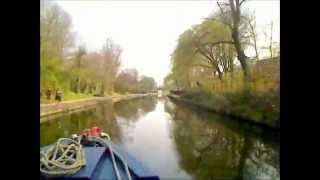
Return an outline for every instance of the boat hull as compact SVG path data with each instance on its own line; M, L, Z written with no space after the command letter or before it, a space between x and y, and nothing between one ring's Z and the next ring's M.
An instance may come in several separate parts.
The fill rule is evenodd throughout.
M85 146L84 149L86 161L86 166L82 167L80 171L75 174L58 178L53 179L63 179L74 180L78 179L99 180L106 180L117 179L112 162L109 150L107 147L99 147ZM113 150L117 152L127 163L129 168L132 179L141 180L159 180L159 177L153 173L139 161L127 152L125 151L119 146L115 144L108 140L106 140L111 146ZM115 156L116 160L118 169L122 179L128 179L123 165L119 159ZM45 150L49 146L45 146L47 147L41 148L41 150Z

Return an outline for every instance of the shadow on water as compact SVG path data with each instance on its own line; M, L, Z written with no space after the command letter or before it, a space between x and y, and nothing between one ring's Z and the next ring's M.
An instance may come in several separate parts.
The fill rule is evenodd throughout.
M259 127L244 123L242 123L204 111L199 108L181 103L166 101L165 106L165 111L169 113L174 121L173 129L174 137L180 157L180 165L190 174L196 179L280 179L279 152L279 142L280 133L263 129Z

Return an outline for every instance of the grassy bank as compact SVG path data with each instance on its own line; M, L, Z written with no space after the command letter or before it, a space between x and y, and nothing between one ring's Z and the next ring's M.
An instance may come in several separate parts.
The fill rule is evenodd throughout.
M85 99L95 97L93 94L74 93L69 91L70 92L66 92L63 96L63 101L74 100ZM120 93L112 91L113 92L106 92L105 91L104 96L110 96L114 97L121 96L129 94L130 93ZM46 97L43 96L40 100L40 103L43 104L48 104L56 102L53 96L51 100L47 100Z
M223 80L213 79L201 82L202 87L196 87L185 90L185 93L180 96L183 99L193 103L213 110L213 111L222 113L264 124L274 127L280 127L280 89L279 60L275 60L263 64L259 64L252 66L252 79L248 84L244 84L242 73L237 71L232 74L226 74Z
M95 97L91 94L85 94L77 93L69 92L63 95L63 101L71 100L75 100L88 98ZM43 104L48 104L56 102L54 99L54 97L51 98L51 100L47 100L46 97L42 97L40 100L40 103Z
M198 105L222 114L231 115L234 117L239 117L239 118L248 120L274 127L279 127L280 119L280 112L279 108L280 104L279 99L279 92L275 91L271 92L258 94L254 94L249 92L227 93L223 95L221 94L212 94L204 91L198 90L194 90L188 92L181 96L181 98L196 105Z

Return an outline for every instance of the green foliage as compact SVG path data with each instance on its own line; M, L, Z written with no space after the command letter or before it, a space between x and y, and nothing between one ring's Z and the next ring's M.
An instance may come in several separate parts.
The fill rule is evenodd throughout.
M172 55L171 64L171 72L165 79L165 89L169 90L176 89L182 89L187 93L181 97L196 104L210 108L216 111L230 114L244 118L273 125L277 125L279 119L280 109L279 85L280 79L279 58L261 60L261 61L249 63L250 79L245 79L242 69L235 64L234 60L237 55L233 44L221 43L222 42L232 42L233 40L231 29L228 25L232 24L232 18L229 10L226 9L225 14L215 13L206 20L199 24L195 25L180 35L177 45ZM241 42L241 46L245 49L249 46L253 38L250 34L248 19L250 15L250 11L244 11L241 16L239 27L239 37Z
M189 89L195 86L195 83L205 76L209 77L216 75L217 70L223 73L228 71L232 71L234 62L233 62L235 55L235 48L230 44L218 44L213 46L209 44L223 41L227 42L232 40L230 29L224 24L217 21L205 20L200 24L196 25L182 33L178 39L178 43L172 55L171 63L172 65L171 70L171 74L166 78L165 83L172 81L171 82L171 86L173 85L178 88Z
M84 45L79 46L76 50L72 49L73 45L73 34L71 31L71 24L72 24L70 16L58 6L54 4L51 4L42 11L40 20L41 28L41 45L40 50L41 60L41 69L40 90L42 93L41 102L46 102L45 97L45 93L48 88L54 89L59 88L64 92L64 100L90 97L95 94L103 95L113 93L115 81L121 64L120 58L122 51L121 47L110 39L107 39L105 44L102 48L100 52L87 52L87 51ZM153 82L147 78L142 84L143 91L149 90Z
M72 39L71 26L71 19L69 15L65 12L57 5L51 5L45 9L45 12L41 16L40 20L41 30L40 63L41 66L40 71L41 75L40 80L40 90L42 93L44 98L45 91L49 88L55 89L60 88L64 91L68 92L70 88L70 79L71 73L66 69L64 60L66 51L69 48L73 45Z
M156 84L155 80L151 77L146 76L142 76L141 80L139 81L137 87L138 85L137 89L141 92L150 92L156 90Z
M240 91L232 93L218 94L213 94L209 92L202 90L192 90L194 91L189 91L181 97L196 104L220 112L229 114L246 119L266 124L272 126L278 126L280 118L280 95L279 91L273 91L257 93L248 92L244 91Z
M43 14L41 15L40 20L41 45L43 51L46 55L46 57L50 59L56 57L62 58L65 54L67 49L68 48L73 46L73 34L71 31L71 18L69 14L61 9L58 5L52 4L46 8Z
M139 72L135 69L125 69L118 75L115 81L115 91L122 93L144 93L151 92L156 90L156 84L155 80L151 77L146 76L142 76L139 80L138 73Z
M189 72L194 59L193 57L194 51L194 49L192 45L191 33L193 33L189 30L188 30L181 34L179 38L177 47L174 52L172 58L172 73L170 76L171 80L175 81L177 87L189 87L189 74L185 72Z

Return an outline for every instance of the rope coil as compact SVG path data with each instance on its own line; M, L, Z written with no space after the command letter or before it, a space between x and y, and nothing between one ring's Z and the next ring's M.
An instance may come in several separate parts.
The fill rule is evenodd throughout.
M60 138L55 145L51 146L48 150L44 152L40 152L40 171L44 176L49 177L54 177L73 174L79 171L86 163L84 152L81 144L80 143L80 137L78 141L77 141L67 138Z
M68 138L60 138L55 145L51 146L47 151L43 152L40 151L40 170L41 174L47 177L55 177L69 175L73 174L79 171L82 167L86 165L85 156L83 148L81 143L82 137L77 135L72 135L72 139ZM110 154L112 161L113 166L116 174L117 180L122 180L115 158L115 156L121 161L124 167L128 180L132 180L131 175L129 170L128 165L124 159L122 158L120 154L113 150L112 146L105 140L111 140L110 136L106 133L101 132L100 137L91 136L87 136L83 138L91 143L97 143L109 149Z

